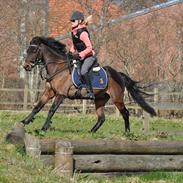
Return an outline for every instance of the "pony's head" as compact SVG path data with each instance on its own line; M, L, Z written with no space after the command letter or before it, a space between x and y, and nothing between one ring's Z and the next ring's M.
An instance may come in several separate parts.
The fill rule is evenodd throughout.
M49 37L41 37L35 36L37 37L33 37L27 50L26 55L25 61L23 65L24 69L27 71L31 71L34 66L37 65L44 64L43 55L44 53L43 49L43 45L45 45L49 47L52 50L61 56L63 56L65 57L67 52L66 45L62 43L61 43L53 38Z
M29 46L26 52L25 62L24 62L23 66L26 71L31 71L34 66L39 64L40 63L42 59L41 48L41 44L42 42L40 37L34 37L31 41Z

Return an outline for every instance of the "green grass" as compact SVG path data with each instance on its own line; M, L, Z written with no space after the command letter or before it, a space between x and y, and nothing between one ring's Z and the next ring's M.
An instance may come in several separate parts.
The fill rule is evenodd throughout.
M96 121L96 115L68 115L57 113L53 118L52 128L46 133L40 135L41 138L53 138L76 139L119 139L126 140L124 139L133 140L183 140L183 134L175 135L169 133L172 132L181 131L183 128L183 121L172 119L171 120L156 118L151 119L150 125L151 135L144 135L142 128L143 128L143 119L131 117L131 134L124 134L124 123L121 117L116 120L115 116L106 116L106 121L95 135L88 132L92 128ZM27 114L23 112L0 112L0 183L42 183L71 182L71 181L58 177L51 172L51 168L45 166L40 162L25 155L22 147L12 145L5 142L4 139L7 133L13 128L15 124L22 120ZM81 183L108 183L110 182L119 183L123 182L126 183L179 183L183 182L183 172L152 172L144 175L125 176L113 178L99 178L88 176L75 175L72 182ZM39 113L34 122L26 127L27 132L37 135L34 130L42 127L47 114L43 112L44 113Z

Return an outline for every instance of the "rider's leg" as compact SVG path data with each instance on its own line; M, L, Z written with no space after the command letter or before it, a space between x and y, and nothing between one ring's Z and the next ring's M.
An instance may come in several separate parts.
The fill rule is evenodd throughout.
M86 97L93 99L94 99L94 96L92 86L89 75L89 70L94 63L96 59L95 57L90 57L86 58L83 62L81 69L81 74L84 81L86 85L87 95Z

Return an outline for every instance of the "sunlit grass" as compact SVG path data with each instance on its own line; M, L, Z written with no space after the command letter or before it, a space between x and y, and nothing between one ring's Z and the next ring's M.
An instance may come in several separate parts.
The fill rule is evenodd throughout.
M177 135L169 134L169 132L176 131L180 132L183 128L183 121L174 119L169 120L160 118L150 118L150 130L151 134L145 135L143 131L143 118L130 117L131 133L127 134L124 133L124 123L122 118L116 118L115 115L106 116L106 121L100 129L94 134L89 132L97 120L95 115L84 115L80 114L76 115L59 113L56 113L52 121L53 121L51 129L46 133L40 135L41 138L53 138L76 139L117 139L126 140L124 139L133 140L183 140L183 135L179 134ZM6 143L4 139L7 133L13 128L15 124L22 120L28 113L20 112L0 112L0 183L18 183L22 182L27 183L40 183L71 182L70 180L64 179L50 173L52 169L44 166L41 162L26 156L22 147L18 147L11 144ZM115 183L180 183L183 179L183 172L151 172L144 175L125 176L113 178L99 178L88 176L75 175L72 182L93 183L97 182L104 183L114 182ZM34 129L40 129L44 123L47 114L44 112L38 114L34 122L26 127L27 132L37 135ZM164 136L162 132L167 132Z

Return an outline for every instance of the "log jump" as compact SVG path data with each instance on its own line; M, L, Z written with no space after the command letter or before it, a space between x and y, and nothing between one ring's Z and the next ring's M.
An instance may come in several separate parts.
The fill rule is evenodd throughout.
M53 167L53 171L57 173L58 175L72 177L74 172L84 173L88 173L113 174L117 173L159 171L183 171L183 141L131 141L109 140L71 140L49 139L38 139L27 134L25 134L25 145L27 154L39 158L47 165Z

